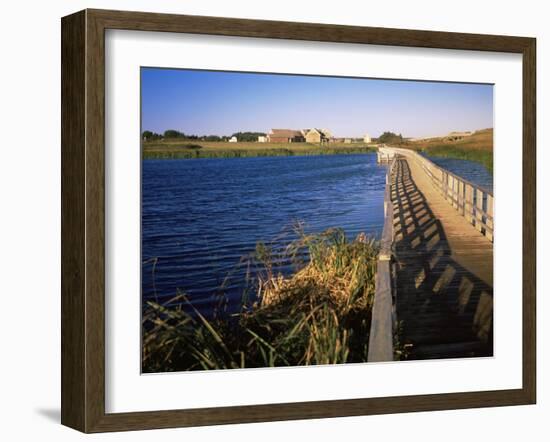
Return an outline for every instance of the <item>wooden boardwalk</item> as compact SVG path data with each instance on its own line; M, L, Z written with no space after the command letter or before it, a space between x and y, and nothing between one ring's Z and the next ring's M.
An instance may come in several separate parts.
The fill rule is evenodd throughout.
M369 353L369 360L454 358L463 357L491 356L493 351L492 319L493 309L493 239L492 195L437 167L414 152L395 149L396 157L388 174L387 193L391 199L386 206L392 209L386 214L392 227L385 229L385 235L391 235L391 248L383 254L389 257L388 277L391 294L376 294L370 345L374 354ZM380 274L377 280L383 282L385 276ZM388 336L390 332L393 342Z

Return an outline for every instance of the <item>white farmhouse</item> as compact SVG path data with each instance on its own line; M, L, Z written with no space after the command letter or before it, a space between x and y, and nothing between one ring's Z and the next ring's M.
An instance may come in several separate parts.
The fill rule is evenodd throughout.
M365 134L363 140L364 143L371 143L371 138L369 134Z
M229 140L230 143L236 143L237 141L237 140L236 136L232 136Z

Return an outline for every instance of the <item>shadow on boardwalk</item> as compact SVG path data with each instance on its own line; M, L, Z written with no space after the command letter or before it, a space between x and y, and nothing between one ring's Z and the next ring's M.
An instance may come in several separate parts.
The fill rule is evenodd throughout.
M396 266L395 284L397 288L396 309L397 319L400 327L399 338L401 346L405 345L407 359L425 359L493 356L493 289L454 260L442 224L433 214L423 195L413 181L407 160L399 159L392 180L392 198L394 206L394 223Z

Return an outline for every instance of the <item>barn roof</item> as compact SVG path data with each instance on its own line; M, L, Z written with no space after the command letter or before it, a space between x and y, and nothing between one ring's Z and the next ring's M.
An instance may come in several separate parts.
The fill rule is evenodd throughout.
M287 137L291 138L294 137L303 136L301 131L297 130L287 129L271 129L271 131L270 135L280 137Z

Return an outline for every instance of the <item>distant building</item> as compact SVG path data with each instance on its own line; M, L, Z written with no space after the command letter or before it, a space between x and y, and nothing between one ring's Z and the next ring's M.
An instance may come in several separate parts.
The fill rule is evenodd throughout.
M439 139L443 141L457 141L466 137L472 136L474 132L468 131L463 132L459 132L455 131L456 132L451 132L446 135L429 136L421 137L409 138L410 141L426 141Z
M344 141L345 144L350 144L354 141L350 138L345 138Z
M267 141L267 136L258 136L258 142L262 143L266 143Z
M236 137L237 136L232 136L228 141L231 143L236 143L238 141Z
M365 134L363 138L363 142L366 143L371 143L371 138L369 134Z
M463 137L472 135L472 132L468 131L453 131L448 134L448 136L463 136Z
M467 132L463 132L453 131L455 132L451 132L443 139L446 141L457 141L470 136L472 135L472 132L466 131Z
M267 142L274 143L285 143L300 142L304 142L305 140L303 132L299 130L285 129L271 129L270 133L267 134Z
M306 142L311 143L321 144L331 142L333 137L331 133L327 129L323 129L313 128L314 129L309 129L305 135Z

